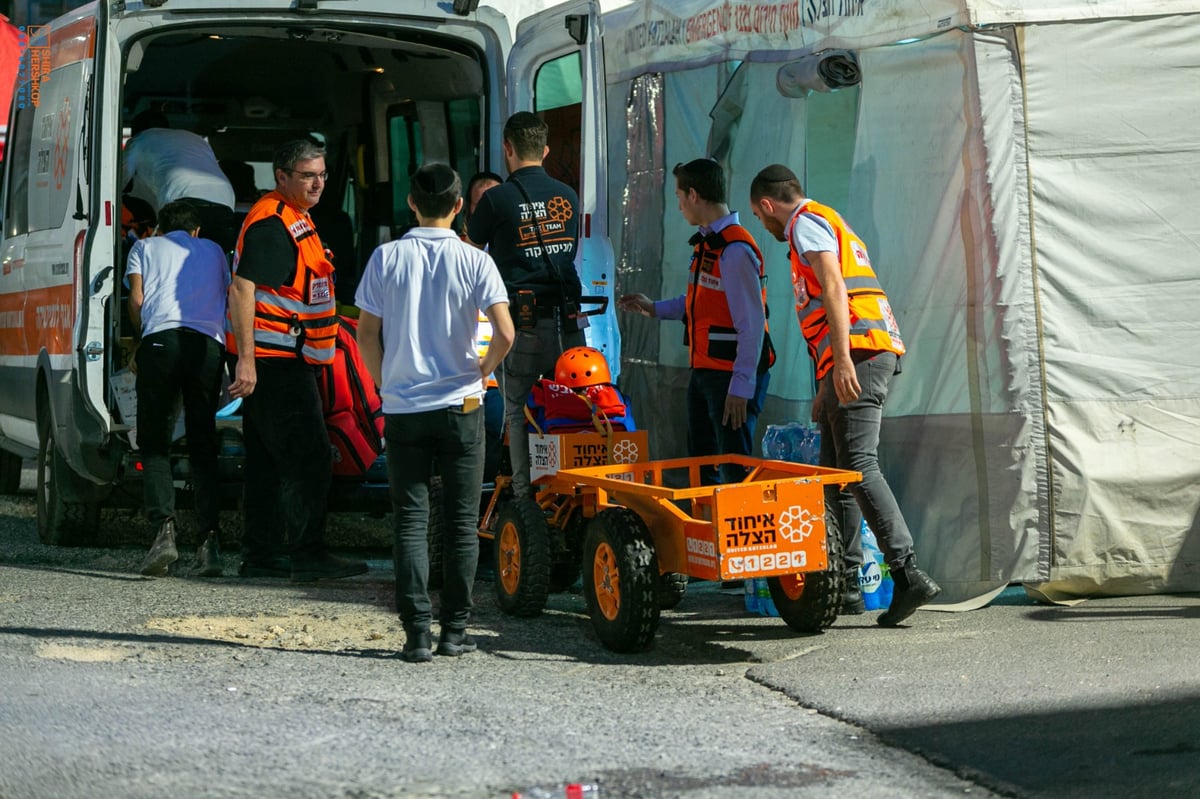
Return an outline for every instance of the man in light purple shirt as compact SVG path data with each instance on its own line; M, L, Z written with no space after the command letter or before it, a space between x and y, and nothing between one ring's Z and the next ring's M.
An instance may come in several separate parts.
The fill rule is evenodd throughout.
M748 231L740 225L738 215L727 208L725 176L719 164L709 159L698 159L674 168L679 209L687 222L698 226L698 231L689 242L693 247L687 292L674 298L654 301L642 294L624 294L617 303L621 310L639 312L648 317L683 320L692 370L687 393L689 455L696 456L733 454L749 455L753 452L756 420L765 399L774 354L766 328L762 256ZM706 484L740 482L746 471L736 464L725 463L701 476Z

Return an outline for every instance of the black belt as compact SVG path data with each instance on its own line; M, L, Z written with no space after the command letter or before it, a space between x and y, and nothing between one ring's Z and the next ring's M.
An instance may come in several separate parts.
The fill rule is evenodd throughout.
M561 308L558 304L548 305L543 305L539 303L534 306L534 317L543 319L552 318L557 318L561 312Z

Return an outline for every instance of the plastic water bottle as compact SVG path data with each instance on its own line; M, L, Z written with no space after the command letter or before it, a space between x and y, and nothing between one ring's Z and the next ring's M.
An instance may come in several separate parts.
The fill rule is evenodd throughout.
M744 598L746 611L751 614L756 614L760 613L760 608L757 590L754 579L743 579L744 593Z
M597 799L600 795L599 785L592 783L570 783L558 788L549 788L533 787L523 791L516 791L511 794L511 799Z
M765 577L744 579L745 602L747 611L753 613L764 616L779 617L779 613L771 597L769 586Z
M883 610L888 608L891 602L894 586L889 570L874 534L864 520L861 529L862 548L864 561L859 577L859 584L867 610Z

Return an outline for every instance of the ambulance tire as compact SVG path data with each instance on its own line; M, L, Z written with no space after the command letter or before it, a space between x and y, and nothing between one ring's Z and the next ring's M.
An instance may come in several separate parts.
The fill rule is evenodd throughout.
M55 443L53 426L47 413L41 422L37 463L37 522L39 538L45 545L78 546L95 541L100 523L100 503L90 500L89 494L94 492L71 469L59 452Z
M435 475L430 478L428 490L428 502L429 512L427 534L429 571L427 587L431 590L439 590L443 584L443 536L444 522L442 477Z
M838 522L832 512L827 512L826 519L827 566L825 571L766 578L772 599L783 621L794 631L813 634L821 632L835 622L841 608L845 586L845 571L843 561L843 543Z
M534 500L517 498L503 503L498 512L493 542L496 574L495 583L498 605L507 614L520 617L532 617L540 614L544 608L549 594L551 560L548 524L541 507Z
M613 507L601 511L590 522L584 548L583 588L594 631L606 648L616 652L633 652L645 650L653 644L660 617L658 600L659 572L653 541L644 521L634 511L621 507Z
M0 495L12 495L17 494L19 490L23 460L20 456L5 450L0 450Z
M677 607L684 598L688 587L688 576L681 573L667 572L660 575L659 580L658 602L661 610L669 610Z

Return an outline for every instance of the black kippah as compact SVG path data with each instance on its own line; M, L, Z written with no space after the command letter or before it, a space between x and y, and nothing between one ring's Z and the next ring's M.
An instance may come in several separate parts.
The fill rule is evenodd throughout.
M413 181L426 195L435 195L443 193L452 187L456 178L455 172L448 165L435 163L421 167L413 176Z
M773 182L783 182L794 181L798 182L798 178L792 170L783 164L773 164L763 168L757 176L764 181Z

